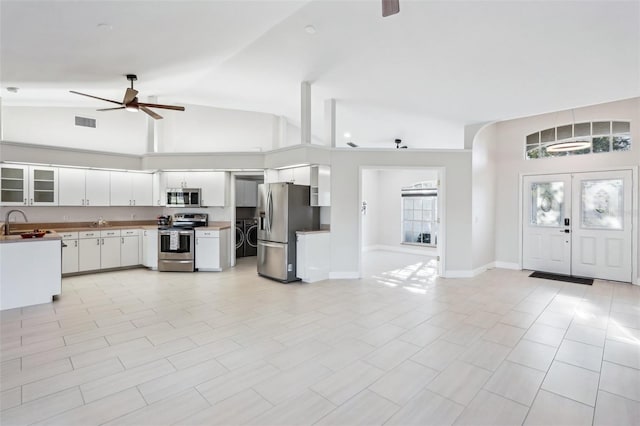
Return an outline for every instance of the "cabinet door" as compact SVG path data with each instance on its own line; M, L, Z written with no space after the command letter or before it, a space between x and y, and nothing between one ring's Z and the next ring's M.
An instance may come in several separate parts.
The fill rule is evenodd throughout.
M2 165L0 168L0 204L8 206L15 205L27 205L28 199L28 179L29 167L20 165Z
M288 169L278 170L278 182L293 182L294 180L294 173L292 168Z
M139 236L127 236L125 237L121 237L120 260L120 266L131 266L140 264L139 255Z
M153 196L152 201L154 206L166 206L166 187L164 181L164 176L162 172L152 174L152 190Z
M64 168L59 168L58 175L58 204L61 206L81 206L85 204L85 177L86 171L82 169Z
M85 205L90 206L110 206L110 172L101 170L86 170L85 181Z
M106 238L100 238L101 244L100 265L100 269L120 267L120 237L108 237Z
M58 205L58 168L50 167L30 166L29 171L29 205L38 206L54 206Z
M185 174L181 172L164 172L166 184L166 188L180 188L184 187L185 183Z
M79 240L76 239L72 240L63 240L62 255L62 274L70 273L74 273L79 271Z
M132 191L133 206L150 206L154 205L153 200L153 177L151 174L141 173L131 173Z
M82 239L78 240L79 246L79 253L78 257L79 261L79 271L99 270L100 268L101 255L100 238L92 238L88 239Z
M143 265L149 268L157 269L158 261L158 230L144 230L143 235Z
M196 237L195 258L196 268L206 270L220 270L220 249L219 238L200 237Z
M299 185L310 185L310 169L309 165L304 167L299 167L293 168L293 180L294 184Z
M133 205L132 200L132 180L131 173L123 172L110 172L110 206L128 206Z
M203 189L202 196L206 206L217 206L224 207L227 203L226 172L207 172L206 184L201 188Z
M245 203L247 207L256 207L258 198L258 182L252 181L247 181L245 188Z
M240 180L236 179L235 190L235 195L236 207L246 207L246 201L245 194L246 182L248 181Z

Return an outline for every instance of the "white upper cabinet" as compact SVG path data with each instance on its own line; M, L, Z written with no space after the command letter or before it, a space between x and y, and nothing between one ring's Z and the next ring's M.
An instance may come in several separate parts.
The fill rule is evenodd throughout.
M79 169L73 168L58 168L59 183L58 200L60 206L109 206L109 193L110 183L108 171Z
M152 174L152 206L166 206L166 186L163 172L162 174L160 172Z
M163 172L165 185L165 189L176 188L188 188L201 189L201 205L209 207L224 206L227 204L227 172Z
M318 165L316 166L311 166L311 180L310 184L311 188L311 197L310 204L313 206L330 206L330 166L322 165Z
M155 206L153 198L153 178L152 174L144 173L131 173L132 183L132 194L133 204L136 206Z
M292 169L293 173L293 183L297 185L310 185L310 172L311 168L308 166L304 167L298 167Z
M86 170L82 169L68 168L59 168L59 205L64 206L80 206L85 205L85 186L86 188L85 180Z
M110 172L110 205L115 206L149 206L153 205L152 200L153 189L152 180L152 175L145 173L123 172L116 172Z
M110 172L103 170L85 170L85 205L90 206L110 206Z
M258 184L256 181L242 180L236 180L236 192L235 197L236 203L236 207L257 207L258 188Z
M4 164L0 166L0 204L8 206L14 205L45 206L54 206L58 205L58 169L53 167L39 166L15 165Z

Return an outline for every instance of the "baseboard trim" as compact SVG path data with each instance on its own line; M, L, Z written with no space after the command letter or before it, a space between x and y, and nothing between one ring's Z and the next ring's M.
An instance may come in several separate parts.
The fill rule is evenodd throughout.
M639 285L640 287L640 277L637 277L636 280L635 285Z
M334 272L330 272L329 275L329 279L359 279L361 275L357 272L351 271L336 271Z
M487 271L487 270L495 268L495 262L491 262L479 267L472 270L453 270L445 271L443 276L446 278L472 278L481 274Z
M437 256L437 248L433 247L417 248L401 247L397 246L379 245L374 245L370 246L363 247L363 252L380 251L388 251L409 254L434 257Z
M506 269L515 270L521 270L520 265L517 263L508 262L496 261L495 263L494 261L495 267L496 268Z

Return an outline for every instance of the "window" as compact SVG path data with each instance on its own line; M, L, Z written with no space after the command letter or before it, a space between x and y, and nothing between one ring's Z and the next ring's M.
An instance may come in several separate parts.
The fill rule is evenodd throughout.
M631 141L630 122L622 121L598 121L596 122L589 122L569 124L539 131L526 136L525 141L525 155L527 159L553 157L622 151L627 151L631 149ZM554 151L549 147L560 143L571 143L582 144L579 149Z
M438 223L438 206L437 208L438 197L437 182L420 182L408 187L404 187L401 191L402 205L402 243L407 244L425 245L434 247L437 245Z

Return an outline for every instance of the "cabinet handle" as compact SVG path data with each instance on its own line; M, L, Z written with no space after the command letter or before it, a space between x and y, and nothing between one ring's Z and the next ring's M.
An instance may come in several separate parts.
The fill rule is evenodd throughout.
M121 243L124 244L124 238L121 238Z
M101 239L101 244L104 245L104 239Z
M78 242L76 239L74 242L74 247L78 247Z
M33 205L33 199L30 199L30 203L28 204Z
M136 201L137 200L133 200L133 204L135 207L136 203L135 205Z
M82 199L81 202L82 206L86 205L85 204L85 199Z
M97 239L97 245L100 245L100 239Z
M86 200L86 205L89 206L89 199Z

